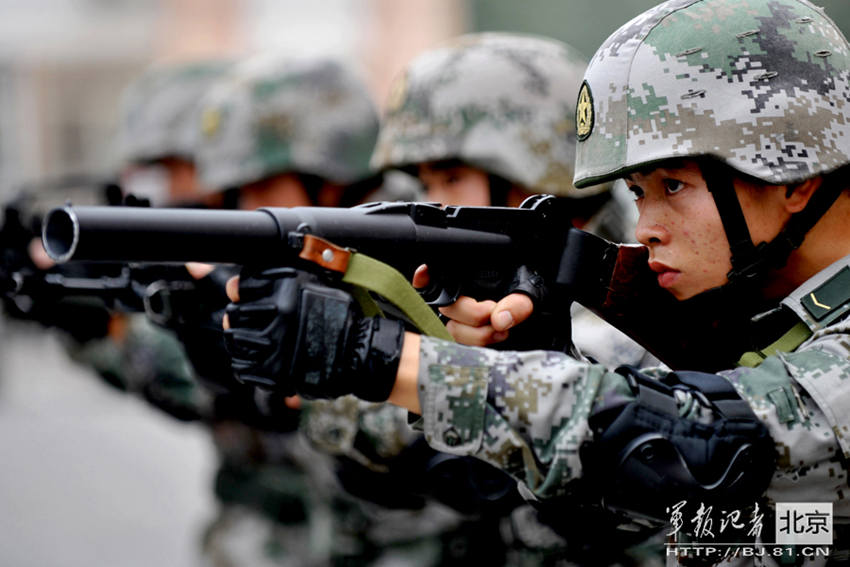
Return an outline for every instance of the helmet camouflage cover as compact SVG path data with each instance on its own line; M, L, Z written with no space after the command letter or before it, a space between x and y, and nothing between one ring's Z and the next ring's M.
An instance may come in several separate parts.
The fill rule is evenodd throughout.
M378 117L374 103L364 83L340 62L329 58L299 59L263 57L245 61L209 92L202 102L197 128L196 160L203 185L218 190L236 187L282 173L293 172L313 174L333 182L349 184L370 176L369 160L378 132Z
M209 60L177 63L159 64L149 68L126 88L122 96L119 132L119 142L122 160L126 163L147 161L169 157L191 158L193 154L196 117L195 113L198 100L214 81L221 77L230 66L226 61Z
M847 40L821 9L804 0L671 0L642 14L616 31L598 50L588 67L577 105L578 143L575 184L580 187L617 177L661 159L690 156L712 156L741 172L776 185L791 183L834 170L850 162L850 90L848 74L850 52Z
M572 183L575 148L575 102L586 60L566 44L549 38L503 33L481 33L462 36L422 54L413 60L392 85L372 163L376 169L402 168L424 162L457 159L536 192L576 196Z

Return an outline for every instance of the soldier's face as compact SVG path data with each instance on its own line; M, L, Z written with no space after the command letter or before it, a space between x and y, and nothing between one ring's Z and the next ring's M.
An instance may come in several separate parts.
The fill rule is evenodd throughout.
M659 167L650 171L632 174L625 180L635 195L639 216L635 239L649 248L649 266L657 275L658 283L681 301L727 282L726 275L731 268L731 252L716 205L697 164L690 161L678 161L667 167ZM782 201L785 188L780 186L756 186L736 179L734 185L754 243L769 241L776 235L788 217L783 210Z
M425 187L427 200L447 205L470 206L487 206L491 205L489 180L488 175L482 170L462 164L454 163L448 166L444 163L426 163L419 166L418 177Z
M239 201L239 208L245 210L252 210L262 207L285 207L308 206L313 205L308 194L296 176L292 174L284 174L248 184L240 188Z

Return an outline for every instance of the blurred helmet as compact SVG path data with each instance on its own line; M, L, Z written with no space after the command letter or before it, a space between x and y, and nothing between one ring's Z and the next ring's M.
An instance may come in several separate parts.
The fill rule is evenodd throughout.
M119 137L121 156L125 163L141 162L169 157L192 158L195 135L196 106L200 98L213 82L222 76L229 66L228 62L208 60L154 65L127 87L122 97Z
M376 169L403 168L424 162L456 159L520 185L533 192L582 197L588 192L577 193L572 185L575 144L575 103L586 60L570 47L554 39L505 33L482 33L462 36L415 58L392 86L372 164Z
M593 57L582 84L577 105L578 143L575 182L578 188L618 177L656 161L677 157L708 156L720 160L737 171L772 184L788 184L835 170L850 161L850 51L846 39L822 10L805 0L671 0L642 14L611 35Z
M371 176L369 160L378 133L378 118L374 103L364 83L349 69L338 61L326 58L296 59L265 57L245 61L210 91L201 103L195 157L203 185L218 191L235 187L283 173L292 172L314 175L335 183L351 184Z

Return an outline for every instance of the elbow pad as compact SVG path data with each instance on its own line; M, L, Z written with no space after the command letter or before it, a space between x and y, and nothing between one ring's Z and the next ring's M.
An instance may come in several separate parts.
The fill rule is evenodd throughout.
M699 372L675 372L660 380L655 380L630 367L619 367L617 372L627 378L636 398L625 405L596 412L589 419L594 438L580 448L585 477L597 487L606 507L648 519L666 522L670 519L669 509L684 499L689 506L707 505L724 506L739 509L749 506L764 494L775 469L775 450L773 441L766 427L728 381L721 376ZM676 389L689 393L714 413L712 423L704 423L679 416L675 395Z

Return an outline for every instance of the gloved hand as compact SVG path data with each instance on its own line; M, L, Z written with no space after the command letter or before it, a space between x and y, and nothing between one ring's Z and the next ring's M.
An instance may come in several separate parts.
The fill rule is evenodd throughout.
M225 290L225 282L237 272L229 266L218 266L208 274L194 281L194 287L183 293L172 292L169 299L169 318L161 324L175 332L181 342L197 376L201 383L215 394L226 393L241 386L234 380L230 367L230 357L225 347L222 324L225 308L229 302Z
M242 275L239 285L239 303L232 304L226 308L230 327L226 332L228 350L231 354L234 373L239 380L288 395L298 394L307 399L330 398L351 394L368 401L385 401L393 388L404 338L404 327L399 321L362 316L351 295L342 290L325 285L314 274L291 268L276 268L253 275Z

